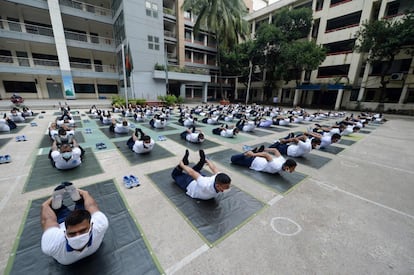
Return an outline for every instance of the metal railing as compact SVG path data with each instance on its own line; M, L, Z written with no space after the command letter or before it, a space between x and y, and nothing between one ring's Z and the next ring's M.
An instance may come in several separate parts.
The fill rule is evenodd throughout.
M39 35L45 36L52 37L54 36L52 28L40 26L18 22L0 19L0 27L5 30L7 25L10 31L23 32ZM100 44L111 45L115 45L114 39L107 37L97 36L88 34L69 31L64 31L66 39L71 40L79 41L87 43Z
M101 7L78 1L68 0L58 0L61 5L69 7L88 12L99 15L106 16L111 16L111 10L106 8Z
M21 57L0 55L0 65L5 63L9 66L22 67L59 67L59 61L57 60ZM103 72L116 73L117 70L114 64L109 65L105 65L88 63L70 62L71 69L78 69L97 72Z

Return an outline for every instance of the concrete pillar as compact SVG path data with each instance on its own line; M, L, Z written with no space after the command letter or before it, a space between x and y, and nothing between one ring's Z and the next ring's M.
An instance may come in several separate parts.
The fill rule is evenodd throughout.
M399 102L397 103L401 104L404 104L405 101L407 96L408 86L406 83L403 87L400 98L399 97Z
M297 106L298 104L299 106L299 101L301 97L301 92L303 92L299 89L295 89L295 91L293 103L293 107Z
M335 107L334 109L337 110L341 109L340 108L341 103L343 94L343 89L339 89L338 92L336 100Z
M203 82L202 95L202 102L207 103L208 88L208 84L207 82Z
M186 97L186 85L183 83L181 83L180 88L180 98L181 96L184 100Z

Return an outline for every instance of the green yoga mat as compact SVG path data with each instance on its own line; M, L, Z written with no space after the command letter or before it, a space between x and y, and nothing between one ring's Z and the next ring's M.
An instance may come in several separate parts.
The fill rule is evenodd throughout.
M253 130L255 131L249 132L240 131L240 134L244 134L257 137L262 137L273 134L271 133L257 129ZM265 129L267 128L262 128Z
M328 146L324 148L322 148L318 149L322 152L324 152L332 154L337 154L343 151L345 149L337 146L332 145L328 145Z
M343 139L343 138L337 143L340 144L349 146L354 144L355 142L356 144L356 141L348 139Z
M156 144L151 152L144 154L138 154L129 149L130 148L126 145L126 141L120 141L118 142L114 142L115 145L118 149L130 163L134 165L134 164L143 163L149 161L153 161L174 156L175 155L162 147L160 145Z
M270 188L275 190L280 193L286 193L297 184L307 177L306 175L298 172L289 173L285 172L281 172L276 174L272 174L268 173L255 171L247 167L232 164L230 160L230 156L241 153L232 149L228 149L207 155L212 161L217 162L234 171L241 173L246 176L253 179L266 186Z
M182 139L181 140L180 133L178 133L176 134L167 135L166 138L169 139L174 140L174 141L183 145L189 149L193 151L197 151L201 149L205 150L203 149L213 148L217 146L219 146L221 145L213 141L208 140L208 136L204 141L204 142L200 144L198 143L192 143Z
M41 204L48 198L43 198L35 200L30 203L28 213L22 225L23 228L20 236L16 240L15 250L7 265L6 274L51 274L55 275L62 274L120 274L124 275L147 274L162 274L163 272L157 260L151 250L139 225L135 223L113 181L110 180L90 185L82 188L90 193L96 201L100 209L107 217L109 221L109 227L106 233L102 244L96 253L71 265L65 266L58 263L52 258L42 253L40 246L42 231L40 223L40 212ZM72 203L69 198L65 198L64 204L71 208Z
M0 135L3 135L12 134L18 133L24 128L26 127L23 125L17 125L17 127L13 129L12 129L8 132L0 132Z
M128 138L132 136L133 130L129 130L129 132L124 134L120 134L112 132L109 130L109 126L105 126L107 127L102 127L98 129L109 138L111 139L114 138L123 138L121 137Z
M177 186L171 176L172 168L160 171L148 175L155 184L166 197L187 219L192 226L197 232L210 246L216 244L235 231L249 220L259 211L266 205L233 185L230 191L220 194L218 198L209 200L202 200L194 199L185 194L185 192Z
M1 148L5 145L11 140L13 139L11 138L4 138L0 139L0 148Z
M103 171L91 148L85 148L85 153L84 158L81 165L73 169L69 170L59 170L53 167L49 158L47 154L41 155L37 155L26 183L23 191L28 192L50 186L54 186L64 181L70 181L78 179L87 177L98 174L103 173Z
M49 147L49 148L51 147L53 142L49 135L47 133L42 139L40 143L39 148L44 148ZM86 141L85 140L83 134L78 130L79 131L75 131L75 135L74 136L76 140L78 143L82 143Z

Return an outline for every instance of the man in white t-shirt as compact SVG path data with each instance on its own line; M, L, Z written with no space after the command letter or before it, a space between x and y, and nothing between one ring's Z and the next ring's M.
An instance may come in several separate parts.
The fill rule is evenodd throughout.
M263 172L274 174L274 173L278 173L281 171L285 171L291 173L294 171L297 165L295 161L291 159L285 159L276 148L265 148L263 145L258 148L253 149L253 150L231 156L231 163L238 165L248 167L253 170ZM272 152L275 157L274 157L268 152ZM264 152L265 149L267 152Z
M216 128L212 129L212 133L216 135L220 135L220 136L228 138L232 138L236 136L239 132L239 129L236 127L230 128L230 130L227 124L225 125L221 125L221 127Z
M127 146L133 151L138 154L142 154L151 152L154 148L155 142L150 136L145 134L140 128L136 128L134 133L132 134L131 138L129 138L127 142Z
M341 135L337 133L332 134L328 133L324 133L323 135L319 133L311 132L305 132L304 134L308 136L310 136L314 138L319 138L321 141L319 148L325 148L330 145L334 143L336 143L341 139Z
M73 137L72 141L72 145L65 143L61 145L60 149L58 148L56 140L53 142L51 150L50 157L53 163L53 166L60 170L65 170L72 169L79 166L82 162L81 158L82 156L82 151L77 142Z
M117 123L115 118L112 118L112 123L109 127L110 132L113 132L119 134L128 134L130 129L130 125L128 121L124 119L122 122L123 123Z
M184 158L180 161L179 165L174 168L171 175L177 185L186 192L186 194L192 198L206 200L217 197L219 193L229 189L231 184L231 179L226 173L220 173L214 163L206 159L205 154L203 150L199 150L200 158L199 162L193 167L188 166L189 162L188 158L189 156L189 152L187 149ZM204 176L200 172L204 165L206 163L214 175L211 176Z
M276 148L282 155L286 155L290 157L301 157L308 153L313 149L318 149L322 141L318 138L309 138L305 135L300 135L296 137L291 133L286 137L281 139L268 147L271 148Z
M204 142L205 138L204 133L203 134L201 130L196 130L195 126L191 127L193 128L189 128L184 131L180 134L181 138L189 142L194 143L200 143Z
M41 248L43 253L54 258L58 262L63 265L69 265L94 253L99 249L109 224L106 215L100 211L96 202L90 194L86 191L75 188L71 182L65 182L55 188L52 197L45 201L41 207L41 223L43 231L41 242ZM74 211L71 210L62 203L65 192L69 193L75 204Z

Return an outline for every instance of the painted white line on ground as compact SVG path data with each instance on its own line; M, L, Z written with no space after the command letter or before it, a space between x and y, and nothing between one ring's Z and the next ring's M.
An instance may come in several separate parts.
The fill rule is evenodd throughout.
M169 268L165 270L165 272L167 275L171 275L178 271L186 265L190 263L191 261L199 256L205 252L209 250L209 246L206 244L205 244L199 248Z
M18 177L12 177L16 180L14 182L10 188L8 188L7 192L0 202L0 213L1 213L8 202L13 192L18 185L19 179L20 181L21 176L16 176Z
M271 199L268 203L269 205L273 205L280 200L284 198L285 197L281 195L277 195L277 196Z
M392 169L398 171L407 173L412 174L414 174L414 171L410 170L407 170L396 167L394 167L387 165L382 164L375 162L374 162L367 160L361 160L361 159L348 156L339 155L339 157L361 162L362 161L366 163L369 163L373 165L379 166L385 168Z
M391 211L401 215L409 218L414 219L414 216L396 209L390 207L385 205L368 199L350 192L343 190L335 186L333 187L327 184L317 180L311 178L310 181L325 188L329 188L336 191L341 192L345 194L349 195L353 197L364 201L375 205Z
M294 236L301 232L302 230L301 226L297 223L291 219L286 217L273 217L271 221L271 226L274 231L279 234L283 236ZM282 232L277 228L277 224L275 224L279 221L283 221L291 223L296 226L296 231L290 232L292 233L286 232Z

